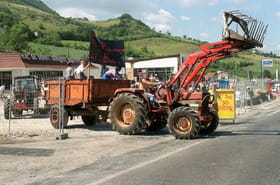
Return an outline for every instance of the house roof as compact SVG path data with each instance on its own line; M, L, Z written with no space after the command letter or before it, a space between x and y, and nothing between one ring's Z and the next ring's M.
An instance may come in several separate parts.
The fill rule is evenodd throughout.
M54 68L63 69L67 67L68 63L72 63L73 66L78 66L79 64L79 59L74 59L63 57L56 57L46 56L34 55L14 53L9 53L11 54L0 54L0 68L47 68ZM98 67L94 65L91 65L91 68L96 69L98 69Z

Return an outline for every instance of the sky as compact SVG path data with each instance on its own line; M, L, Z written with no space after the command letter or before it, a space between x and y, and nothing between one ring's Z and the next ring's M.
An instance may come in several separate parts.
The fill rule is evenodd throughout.
M105 20L118 17L124 13L128 13L136 19L140 20L152 28L163 33L169 32L174 36L182 36L184 35L204 41L213 42L220 41L222 36L223 23L222 12L234 10L239 10L243 13L259 20L260 20L269 25L265 38L262 50L266 52L273 52L280 56L280 0L196 0L78 0L41 0L46 4L64 17L86 17L89 19L94 21Z

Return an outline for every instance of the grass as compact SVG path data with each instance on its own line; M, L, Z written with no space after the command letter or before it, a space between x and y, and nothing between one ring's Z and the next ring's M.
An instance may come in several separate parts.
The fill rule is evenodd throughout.
M89 51L82 50L71 48L63 47L59 47L47 45L45 45L34 43L29 43L29 45L32 51L30 52L27 51L28 53L33 54L43 55L61 57L66 57L79 59L82 58L88 58L89 52Z
M195 51L199 50L199 47L191 43L191 44L179 41L171 40L167 38L149 38L151 39L146 39L131 41L126 42L126 47L128 47L130 46L134 48L139 50L144 47L148 47L146 48L150 51L154 51L155 52L157 56L164 56L177 54L182 53L187 54L192 53Z
M88 48L89 46L89 42L81 41L74 41L68 40L64 40L63 39L62 44L67 47L76 48L80 46L83 47Z

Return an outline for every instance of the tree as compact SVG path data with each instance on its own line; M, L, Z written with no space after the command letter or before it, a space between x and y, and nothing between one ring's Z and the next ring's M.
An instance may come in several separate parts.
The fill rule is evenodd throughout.
M24 24L16 24L10 28L6 26L4 29L4 32L1 33L0 40L0 48L3 49L12 50L16 51L21 52L27 48L28 46L28 41L32 40L33 36L32 37L32 33L28 26Z
M268 70L264 70L264 78L271 78L272 76L271 72Z

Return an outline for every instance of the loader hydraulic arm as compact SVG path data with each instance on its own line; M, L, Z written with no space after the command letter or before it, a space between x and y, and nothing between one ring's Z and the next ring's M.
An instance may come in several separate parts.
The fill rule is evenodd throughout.
M167 103L171 104L176 101L180 94L186 94L190 93L187 88L192 84L193 87L196 87L201 80L205 73L209 65L213 62L224 58L232 54L245 50L251 49L257 47L262 47L263 42L266 31L268 26L263 24L261 21L260 24L257 20L250 17L242 14L238 11L233 11L229 12L224 12L224 21L223 40L219 42L205 44L200 46L201 51L191 54L187 58L180 67L178 71L172 78L167 85ZM233 31L229 26L234 23L240 26L242 33L238 33L238 31ZM180 81L179 88L175 93L172 93L172 87L178 80Z

